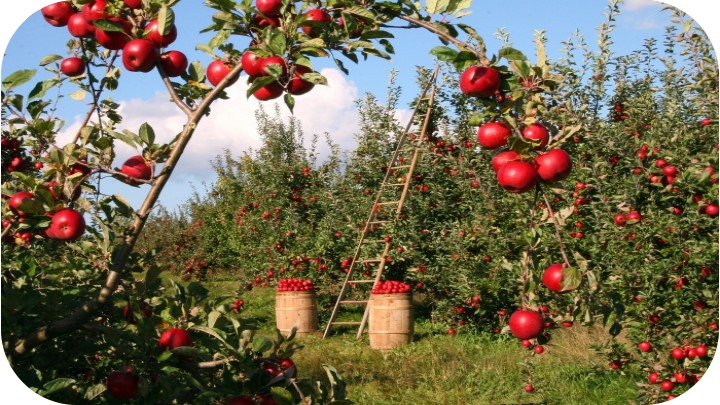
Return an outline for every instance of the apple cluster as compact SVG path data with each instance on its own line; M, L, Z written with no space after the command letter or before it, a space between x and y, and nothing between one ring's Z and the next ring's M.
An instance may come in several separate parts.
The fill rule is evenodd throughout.
M26 149L22 147L22 138L17 138L13 139L2 137L1 139L2 157L2 171L3 175L14 172L23 172L31 167L31 160L26 153ZM37 161L34 165L34 169L41 169L43 166L42 162ZM29 152L33 155L37 155L37 151L33 151Z
M313 281L299 278L288 278L286 279L280 279L276 291L279 292L285 292L308 291L314 291Z
M540 153L535 157L524 155L513 149L508 149L500 152L493 157L492 166L497 175L498 183L509 192L520 193L531 190L540 181L552 183L563 180L570 174L572 167L572 162L568 153L561 149L553 149L544 153ZM494 95L500 97L501 76L494 67L474 66L464 71L460 78L460 89L467 96L486 98ZM507 146L514 136L512 127L507 122L490 122L480 126L478 133L478 143L485 149L492 150ZM534 152L542 150L549 144L550 134L547 128L539 121L525 127L522 131L523 142L532 144Z
M386 281L378 281L374 286L372 290L372 294L409 294L411 290L410 284L402 282L391 280Z
M142 8L142 0L124 0L125 8L112 15L109 12L107 0L92 0L84 5L82 10L76 10L72 3L68 1L57 2L41 9L41 13L47 22L56 27L67 27L71 36L78 38L93 39L101 46L109 50L122 51L123 64L128 71L150 72L159 64L167 75L171 77L181 76L187 68L188 60L182 52L176 51L160 52L177 39L177 28L173 25L165 30L161 30L157 19L145 21L138 10ZM85 73L87 62L78 56L74 56L61 61L61 72L70 77L78 77Z
M67 241L77 240L84 234L86 225L84 218L79 212L69 208L63 208L56 211L45 211L42 203L35 194L25 191L20 191L7 198L8 206L15 217L3 220L2 224L3 230L10 226L14 222L20 223L20 229L14 235L16 244L27 245L32 241L33 233L41 237L52 239ZM47 187L50 191L53 199L57 199L57 194L54 190L54 185L49 183ZM26 230L35 228L33 232ZM49 216L50 222L46 221Z

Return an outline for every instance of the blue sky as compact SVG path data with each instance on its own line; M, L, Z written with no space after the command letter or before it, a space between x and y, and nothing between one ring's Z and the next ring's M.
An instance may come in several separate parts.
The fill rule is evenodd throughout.
M351 146L353 126L352 99L366 92L384 95L389 69L399 70L399 84L404 90L404 105L416 94L414 73L416 65L432 66L434 62L428 51L440 43L432 34L419 30L394 30L396 54L391 62L374 58L356 65L346 62L352 74L344 79L337 72L325 70L331 75L331 88L323 92L315 91L298 99L298 103L312 103L319 107L337 107L335 114L329 113L323 121L312 116L312 108L296 112L310 132L337 134L339 143ZM553 7L543 7L530 0L510 0L500 3L475 0L472 14L459 20L476 28L486 41L489 53L495 52L501 43L492 35L500 27L510 33L513 46L530 56L534 55L533 34L536 29L546 29L548 41L547 48L550 58L558 58L562 42L578 29L585 35L586 41L594 47L597 27L603 20L607 2L600 0L553 0ZM257 141L251 133L224 138L216 134L236 130L237 123L231 117L208 125L207 132L214 133L204 141L200 130L189 149L204 152L191 154L181 159L179 175L162 194L161 203L172 208L186 199L192 190L188 185L212 180L208 160L225 145L237 154L251 146L257 146ZM127 106L126 113L138 115L127 121L132 131L145 119L167 138L181 125L177 112L161 93L163 87L156 74L125 73L120 88L112 94L113 99ZM43 56L53 53L66 55L66 43L70 38L65 28L55 28L46 23L38 12L28 18L17 31L8 45L2 64L2 76L19 69L36 67ZM647 0L629 0L624 7L625 11L618 20L614 36L616 53L625 53L641 48L644 38L655 37L661 41L664 26L670 23L667 13L660 13L660 4ZM206 43L212 34L196 34L209 23L212 10L203 6L200 1L183 1L175 8L177 25L181 28L177 41L169 48L181 50L192 60L199 60L206 64L210 61L208 56L194 49L196 43ZM85 104L66 98L59 112L69 128L87 108ZM121 184L109 184L103 190L125 194L138 207L148 187L137 189ZM257 104L237 99L232 107L226 104L221 110L230 114L244 108L243 117L250 119ZM317 58L314 62L317 69L334 67L331 61ZM123 159L131 155L131 151L126 151L118 156ZM25 85L19 92L28 93L30 85ZM245 39L238 39L235 45L242 46ZM66 95L76 90L68 87ZM40 79L47 73L41 70ZM240 98L240 90L233 93Z

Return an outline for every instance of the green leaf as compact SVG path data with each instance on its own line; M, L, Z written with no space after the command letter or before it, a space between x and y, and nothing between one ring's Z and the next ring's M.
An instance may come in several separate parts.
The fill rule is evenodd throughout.
M39 64L41 66L45 66L56 61L64 59L61 55L51 54L42 58Z
M201 353L198 348L186 346L181 346L173 349L170 351L174 354L185 357L199 357Z
M95 385L86 390L85 394L85 398L89 400L92 400L96 398L102 394L107 390L107 388L105 384L100 383Z
M484 124L486 118L484 114L474 114L468 121L468 125L473 126L480 126Z
M275 387L271 389L271 394L274 400L280 405L291 405L295 403L292 395L289 391L284 388L279 387Z
M253 350L256 352L262 353L272 348L272 341L266 337L262 336L257 336L253 341Z
M66 388L76 383L76 380L69 378L58 378L44 384L44 389L37 393L43 396L46 396Z
M111 21L107 19L99 19L101 20L94 21L93 24L95 27L101 29L99 30L114 32L124 32L123 26L118 23Z
M160 8L158 15L158 33L164 36L171 32L175 20L175 16L173 10L165 5Z
M13 73L8 76L2 81L2 85L4 90L8 91L25 83L29 81L33 78L37 71L38 70L20 70Z
M211 311L208 315L208 327L213 328L215 325L218 319L222 314L220 312L216 311Z
M127 200L123 197L117 194L111 196L112 200L118 208L121 214L121 215L128 216L134 211L132 207Z
M523 61L528 60L523 53L513 48L505 47L500 50L498 54L498 58L505 58L510 61L515 60L519 60Z
M203 326L199 325L196 325L190 328L193 330L203 332L214 337L222 343L227 347L232 350L237 350L233 346L228 343L225 338L221 335L219 331L210 327Z
M139 137L145 144L149 146L153 144L155 139L155 134L153 128L146 122L141 125L139 132Z
M193 61L190 66L188 70L191 80L198 82L203 82L205 79L205 68L200 61Z
M54 78L38 82L28 96L28 101L37 98L42 98L46 93L49 90L61 82L57 79Z
M293 97L290 93L286 93L284 96L284 100L288 108L292 113L295 105L295 101Z
M458 54L458 51L446 46L437 46L430 50L430 54L438 58L439 60L447 62L452 62Z
M80 89L70 94L70 97L75 100L80 101L84 100L86 96L86 92Z
M163 362L169 359L174 354L170 351L163 351L158 357L157 355L156 361L159 363Z

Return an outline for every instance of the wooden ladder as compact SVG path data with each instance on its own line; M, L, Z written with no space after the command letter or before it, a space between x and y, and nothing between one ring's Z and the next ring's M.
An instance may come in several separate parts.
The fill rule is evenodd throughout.
M391 224L399 217L408 195L414 172L423 144L435 97L438 66L427 84L422 91L407 125L399 140L391 159L382 183L378 191L370 213L366 222L330 318L324 331L323 338L328 337L333 327L342 325L359 326L357 337L361 337L367 323L369 312L369 300L343 300L348 291L348 286L358 283L372 283L372 287L381 279L386 263L386 259L391 248L392 239L368 240L369 233L377 226L385 226ZM361 322L335 322L341 305L365 305L365 310ZM360 263L364 268L367 263L377 263L375 277L371 279L353 279L353 275ZM364 245L368 245L377 247L378 243L384 243L383 253L379 257L366 259L360 259ZM378 220L377 216L380 208L386 206L395 207L395 214L392 220ZM425 113L420 131L411 131L415 118L424 103L427 110ZM402 186L400 198L385 202L385 194L389 191L397 191ZM410 164L397 164L402 154L411 150L413 154ZM391 182L391 178L399 176L394 171L407 169L404 182L400 183ZM407 142L410 134L417 136L411 143ZM406 148L406 142L411 145ZM430 89L430 96L426 95Z

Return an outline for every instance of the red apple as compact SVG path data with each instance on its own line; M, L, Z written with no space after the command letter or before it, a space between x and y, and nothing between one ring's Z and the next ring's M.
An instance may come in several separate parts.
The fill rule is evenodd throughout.
M159 341L160 348L164 350L167 349L171 350L178 347L185 346L193 346L192 340L190 336L187 331L182 329L173 328L165 331L162 334Z
M136 179L145 180L149 180L152 175L152 171L151 167L145 160L141 155L137 155L128 159L123 165L121 169L122 173L132 177ZM127 182L130 184L140 184L129 180Z
M123 64L127 70L132 71L149 72L154 68L158 58L158 52L153 42L145 39L137 39L129 41L124 47L122 54Z
M272 57L262 58L258 63L260 72L260 76L268 76L270 75L266 68L272 65L278 65L282 70L282 76L286 76L288 71L286 62L282 57L276 56L270 56Z
M70 77L76 77L82 75L85 71L85 62L81 59L77 57L65 58L61 63L61 71L66 75Z
M667 165L667 162L663 159L658 159L655 164L657 168L662 168Z
M113 397L118 400L130 400L136 396L138 389L139 377L129 372L113 371L107 378L106 382L107 388L111 395Z
M208 65L207 72L207 77L211 84L217 86L231 71L233 67L229 65L223 60L216 60ZM240 75L236 75L234 79L231 81L230 85L234 84L237 80Z
M534 391L534 387L531 385L526 385L524 388L525 391L529 393L532 393Z
M620 213L615 215L614 220L615 224L621 226L625 225L627 219L625 214Z
M256 0L256 8L263 14L267 16L274 16L279 15L282 5L282 0Z
M651 384L655 384L658 382L659 378L659 374L656 372L651 372L648 376L648 380Z
M170 77L177 77L182 75L186 70L188 65L188 61L186 56L182 52L178 51L169 51L160 55L160 61L164 71Z
M460 89L464 95L478 97L490 97L499 89L500 83L500 76L497 70L491 67L473 66L463 72L460 79Z
M90 38L94 37L95 28L83 13L74 13L70 18L67 25L69 33L74 37L83 38Z
M536 354L540 354L544 352L544 347L542 346L537 346L533 349Z
M107 0L95 0L91 1L84 6L82 11L85 15L88 20L92 22L102 19L106 19L110 16L104 11L107 5Z
M278 16L269 16L265 18L260 15L255 15L254 18L254 23L259 27L262 29L268 26L277 27L281 26L280 25L280 21Z
M142 6L142 0L124 0L125 5L129 8L132 9L140 9Z
M554 149L535 158L535 162L538 174L543 181L550 182L554 182L563 180L568 177L572 169L572 162L568 153L561 149Z
M254 53L250 51L244 52L241 60L243 69L248 75L253 76L261 76L261 68L260 63L263 59Z
M649 352L652 348L651 344L649 342L645 341L638 344L638 349L643 352Z
M320 34L327 24L332 21L331 16L326 12L322 10L313 9L306 12L305 14L307 17L304 21L311 21L321 23L322 25L321 27L317 26L302 26L302 31L307 35L314 38L320 36Z
M49 230L54 239L63 240L75 240L79 238L84 234L86 225L84 217L79 212L72 209L67 208L59 211L53 214Z
M686 356L684 350L677 348L676 348L671 351L671 357L672 357L676 360L680 361L684 360Z
M668 392L672 390L674 387L674 385L672 381L667 380L662 382L660 387L662 391Z
M57 27L61 27L67 25L70 18L75 11L71 2L67 1L60 1L62 2L57 2L42 8L41 13L46 21L52 25Z
M491 122L483 125L479 128L477 138L478 136L478 141L481 146L486 149L495 149L507 145L508 139L512 137L512 129L509 124L502 122Z
M165 47L169 45L175 41L177 37L177 30L174 24L165 35L160 35L159 30L158 24L158 20L156 19L150 22L145 29L146 32L148 32L146 39L152 42L159 47Z
M282 94L284 90L282 86L277 82L273 82L260 88L253 94L258 100L265 101L277 98Z
M544 324L542 316L540 313L533 311L521 310L513 313L510 318L509 323L510 329L514 336L520 339L532 339L542 334L544 328Z
M700 345L694 348L698 357L706 357L708 353L708 349L707 346L703 345Z
M666 165L668 166L664 166L662 172L667 176L675 176L678 172L676 167L671 165Z
M543 274L542 281L545 286L552 291L557 292L568 292L563 290L563 264L553 264L547 268Z
M536 149L541 149L548 145L549 139L549 131L545 127L545 126L539 123L535 123L525 128L522 132L523 136L528 139L535 140L539 140L540 144L534 148Z
M718 205L707 205L704 211L706 215L714 217L717 216L720 211Z
M121 50L129 40L128 34L130 34L132 27L131 23L125 19L115 18L110 18L107 20L118 24L123 27L124 32L108 31L104 31L100 29L95 29L95 38L100 45L110 50ZM91 21L87 14L84 15Z
M498 182L502 187L510 192L519 193L527 191L531 189L537 184L538 176L537 172L533 165L520 161L513 161L505 164L497 173Z
M307 81L302 79L301 76L306 73L311 73L313 70L305 66L300 65L296 65L294 74L288 85L288 93L295 95L302 95L307 93L313 89L315 85L314 83Z
M29 192L18 192L13 194L8 201L8 204L12 212L16 215L21 217L30 213L28 212L24 212L19 209L20 205L28 198L31 202L35 202L35 195Z
M493 157L492 161L492 165L493 169L496 173L507 163L511 161L515 161L521 159L521 155L516 152L512 150L506 150L498 153Z

